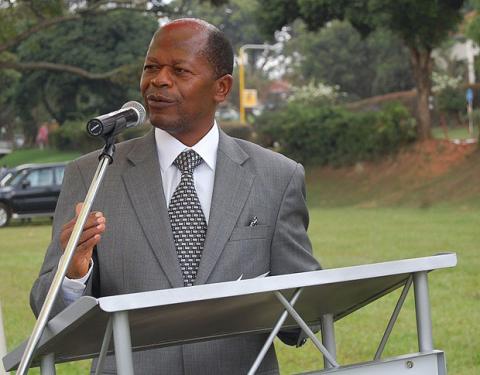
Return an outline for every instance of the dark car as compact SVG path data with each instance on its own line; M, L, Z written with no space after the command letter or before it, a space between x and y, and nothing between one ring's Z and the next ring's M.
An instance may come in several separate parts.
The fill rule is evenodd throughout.
M60 191L66 163L52 163L48 164L27 164L19 166L9 171L11 174L6 182L4 182L4 186L0 186L0 227L7 226L11 218L17 219L28 218L39 216L53 216Z

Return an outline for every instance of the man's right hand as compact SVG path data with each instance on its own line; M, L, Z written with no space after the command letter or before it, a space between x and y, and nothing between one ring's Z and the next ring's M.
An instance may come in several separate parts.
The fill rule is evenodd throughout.
M104 217L102 212L91 212L87 218L86 222L76 248L67 272L66 276L71 279L78 279L86 275L89 269L94 247L98 244L105 229L106 218ZM75 209L76 213L76 217L63 226L60 236L60 243L64 252L83 204L83 202L77 204Z

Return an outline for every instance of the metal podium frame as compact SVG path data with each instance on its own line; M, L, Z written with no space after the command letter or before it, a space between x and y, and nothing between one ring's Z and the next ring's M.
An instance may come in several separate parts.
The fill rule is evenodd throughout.
M428 287L428 272L437 269L453 267L457 264L456 253L445 253L433 256L301 273L235 281L98 298L82 297L51 320L41 338L31 365L40 366L42 375L55 374L55 363L98 357L97 373L101 373L105 355L115 352L117 371L120 375L134 375L132 351L149 349L244 334L269 333L268 338L248 374L254 374L280 329L300 327L324 356L325 369L310 374L380 374L384 373L417 375L446 374L444 353L434 349ZM402 291L372 362L343 366L337 364L334 322L402 286ZM419 352L388 359L381 359L382 353L410 288L413 283L414 289ZM26 346L25 342L3 358L5 369L10 371L17 368ZM309 327L313 325L321 327L322 342L317 338Z

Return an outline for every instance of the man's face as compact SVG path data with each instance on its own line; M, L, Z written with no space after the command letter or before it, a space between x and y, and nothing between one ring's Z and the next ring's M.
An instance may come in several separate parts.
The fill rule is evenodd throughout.
M153 38L146 56L140 87L149 115L152 125L168 132L180 139L186 136L191 139L193 134L199 139L209 130L212 125L218 97L217 92L217 81L214 75L214 70L206 58L200 53L207 39L207 32L188 24L172 24L166 26L156 33Z

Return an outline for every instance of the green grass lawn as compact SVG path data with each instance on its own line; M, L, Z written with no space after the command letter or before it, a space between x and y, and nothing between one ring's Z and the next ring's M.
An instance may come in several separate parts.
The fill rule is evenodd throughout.
M325 268L329 268L414 257L427 256L444 251L455 251L459 259L457 268L434 271L429 275L434 339L434 346L446 352L449 375L472 375L480 373L480 280L478 273L480 262L478 255L477 232L478 215L476 211L446 207L425 209L405 208L333 208L313 207L311 211L310 235L316 255ZM9 351L30 335L34 320L29 308L28 296L30 287L39 269L50 234L49 221L42 221L27 225L16 224L0 230L0 298L2 305ZM337 322L336 327L338 361L343 364L372 359L399 294L398 291ZM415 316L411 291L387 346L384 356L391 356L417 351ZM288 374L323 368L323 363L321 356L310 343L299 349L287 347L278 342L277 346L282 374ZM88 372L89 361L57 366L58 374L84 374Z
M38 163L59 162L72 160L76 158L82 154L76 151L68 152L64 152L53 149L46 149L42 150L38 149L21 149L15 151L8 155L0 159L0 164L9 166L7 167L12 167L27 163Z
M459 139L478 138L478 126L474 124L473 131L473 135L469 135L468 125L461 127L456 127L448 128L447 133L449 139ZM432 130L433 137L439 139L443 139L447 138L444 131L441 127L434 127Z

